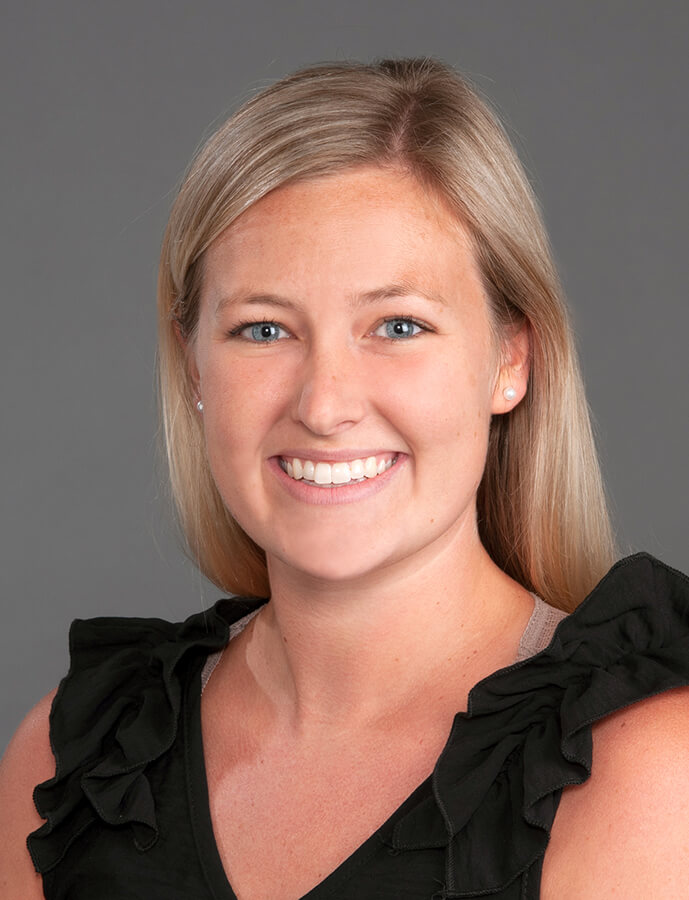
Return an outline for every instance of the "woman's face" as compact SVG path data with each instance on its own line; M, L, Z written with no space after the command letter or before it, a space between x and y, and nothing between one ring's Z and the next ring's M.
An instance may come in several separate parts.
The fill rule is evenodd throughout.
M468 236L445 207L413 178L396 170L370 167L293 184L278 189L251 207L215 241L206 253L198 331L189 349L190 368L201 400L208 457L217 486L231 514L273 562L317 579L340 581L363 577L394 564L428 558L451 542L476 540L475 498L484 467L491 414L505 412L522 398L526 376L524 334L498 348L492 334L487 303ZM507 402L502 392L509 382L518 394Z

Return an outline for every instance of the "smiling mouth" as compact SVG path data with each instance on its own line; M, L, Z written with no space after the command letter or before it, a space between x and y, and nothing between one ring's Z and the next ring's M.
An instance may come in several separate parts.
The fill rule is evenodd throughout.
M345 485L361 483L375 478L391 468L399 459L399 453L387 453L380 455L340 462L332 462L285 457L279 457L279 464L285 473L294 480L302 480L314 486L326 489Z

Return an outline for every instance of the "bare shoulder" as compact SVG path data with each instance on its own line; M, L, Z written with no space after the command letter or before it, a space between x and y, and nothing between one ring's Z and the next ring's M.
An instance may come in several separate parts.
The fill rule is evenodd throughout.
M585 784L564 789L544 861L542 898L608 898L689 897L689 686L656 695L617 712L593 727L593 763L591 777Z
M39 900L43 899L42 879L35 871L25 843L28 834L40 826L43 821L36 811L33 802L33 788L39 783L52 777L55 772L55 764L49 740L49 714L55 691L40 701L25 718L10 743L0 765L0 845L3 849L0 859L0 896L9 900Z

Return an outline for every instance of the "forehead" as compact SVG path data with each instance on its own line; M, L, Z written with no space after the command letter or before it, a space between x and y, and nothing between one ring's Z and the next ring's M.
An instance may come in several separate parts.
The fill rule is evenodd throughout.
M204 261L204 287L207 291L226 283L266 281L278 278L284 283L302 289L304 280L338 282L352 290L375 288L370 280L407 281L422 278L434 289L459 275L480 281L469 233L439 195L410 174L395 168L362 167L327 176L287 183L253 204L211 244Z

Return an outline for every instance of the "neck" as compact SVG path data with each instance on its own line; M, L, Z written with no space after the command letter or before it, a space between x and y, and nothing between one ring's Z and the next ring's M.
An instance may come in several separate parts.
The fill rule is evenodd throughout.
M332 585L300 576L273 558L269 560L272 599L255 620L245 643L245 659L261 698L282 715L294 731L321 726L351 728L387 718L406 709L431 689L436 700L448 692L448 703L457 702L457 685L467 682L470 688L474 681L513 661L520 636L533 607L531 597L493 564L477 538L459 551L455 543L381 572L374 577Z

